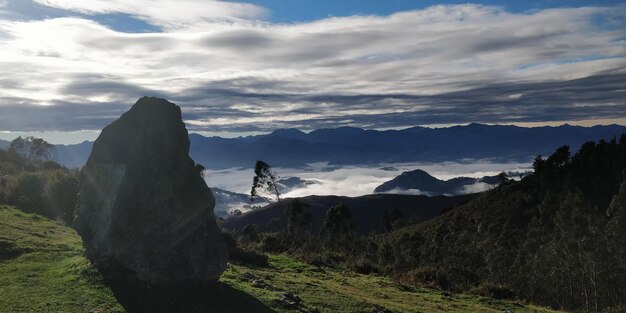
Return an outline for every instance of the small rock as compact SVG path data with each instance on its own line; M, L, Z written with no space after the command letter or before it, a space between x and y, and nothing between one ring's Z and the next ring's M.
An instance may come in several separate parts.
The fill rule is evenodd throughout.
M378 305L374 305L374 309L373 312L376 313L393 313L392 311L382 306Z
M278 300L279 306L280 304L283 308L292 309L296 309L300 308L302 304L302 300L300 299L298 295L292 293L286 292L288 293L283 293Z
M253 274L249 272L247 272L242 275L243 277L244 278L248 280L255 280L256 278L257 277Z
M256 288L260 288L265 289L269 286L268 285L265 281L261 280L255 280L252 282L252 286Z

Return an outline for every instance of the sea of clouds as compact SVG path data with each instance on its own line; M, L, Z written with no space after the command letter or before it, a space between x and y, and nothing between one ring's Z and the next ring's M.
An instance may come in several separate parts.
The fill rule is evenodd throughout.
M283 197L302 197L312 195L337 195L353 197L372 194L375 188L381 184L396 177L405 171L420 169L439 179L445 180L461 176L478 178L485 176L496 175L501 172L525 172L531 170L530 163L494 163L487 160L469 160L464 162L422 163L379 164L375 166L339 166L326 163L314 163L302 168L274 168L280 178L299 177L316 183L289 190ZM205 178L208 186L245 194L250 192L254 171L250 169L235 168L223 170L207 170ZM476 185L472 185L467 192L479 192L493 187L483 183ZM420 194L420 190L398 190L397 193Z

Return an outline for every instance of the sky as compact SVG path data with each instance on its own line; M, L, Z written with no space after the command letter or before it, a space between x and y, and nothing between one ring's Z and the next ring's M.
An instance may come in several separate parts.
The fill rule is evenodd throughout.
M190 132L227 137L270 132L279 128L298 128L305 131L322 128L353 126L372 129L395 129L421 125L441 126L473 123L508 124L540 126L567 123L577 125L626 124L626 1L543 0L517 1L409 1L349 0L345 1L261 0L247 2L199 0L0 0L0 139L10 139L23 134L36 135L55 143L71 143L96 138L98 131L117 118L142 96L164 97L182 107L184 120Z

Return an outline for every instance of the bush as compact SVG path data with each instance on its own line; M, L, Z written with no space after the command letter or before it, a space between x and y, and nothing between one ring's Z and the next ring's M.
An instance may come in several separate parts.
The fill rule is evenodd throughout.
M3 184L2 200L8 204L14 205L18 208L26 212L37 213L48 217L55 218L59 217L66 222L71 224L75 207L77 203L78 183L78 172L64 169L56 170L29 172L23 171L5 178Z
M283 233L278 232L276 233L266 233L260 234L260 249L263 251L277 253L284 252L288 249L283 245L283 237L284 237Z
M367 258L363 257L358 257L353 261L351 262L349 266L351 270L352 270L357 273L366 275L374 273L379 273L379 271L376 265Z
M265 267L269 266L268 257L267 255L258 252L251 249L247 249L239 244L236 239L231 233L227 232L223 232L222 237L225 242L227 246L230 261L236 263L246 265L256 266L261 267Z
M405 285L421 285L429 287L434 287L437 283L437 270L432 267L421 267L402 274L397 275L393 278L399 283Z
M470 293L482 296L489 297L497 299L512 299L516 297L516 293L506 286L501 284L487 283L483 283L477 287L471 289Z
M61 218L66 222L71 225L73 221L74 211L78 201L78 171L58 170L46 172L45 199L52 214Z
M12 204L23 211L37 213L52 218L60 218L71 225L77 200L79 174L77 170L69 170L49 159L52 146L43 140L37 138L29 137L27 138L18 138L12 142L8 150L0 150L0 203Z
M7 178L5 196L8 204L16 205L20 209L27 212L39 213L45 215L50 216L50 214L45 214L47 208L44 200L45 186L45 181L39 173L29 172L21 172L16 175Z

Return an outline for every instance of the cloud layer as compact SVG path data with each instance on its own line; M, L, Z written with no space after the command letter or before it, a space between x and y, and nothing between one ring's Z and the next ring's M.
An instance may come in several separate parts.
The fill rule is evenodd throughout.
M262 132L284 127L310 129L351 125L370 128L402 127L414 125L477 122L525 122L614 118L626 115L626 6L550 9L524 14L513 14L496 7L473 5L437 6L385 16L358 16L334 18L299 24L275 24L261 20L267 12L263 8L243 3L189 0L182 1L96 1L37 0L38 5L66 12L62 17L43 19L15 19L0 13L0 65L0 131L57 130L69 131L101 128L127 109L139 97L146 95L166 97L182 106L188 127L195 131L214 133ZM128 33L116 31L98 21L97 16L112 13L126 15L158 27L162 31L150 33Z
M446 180L461 176L478 178L486 176L492 176L504 171L524 172L529 170L531 164L519 163L494 163L487 160L475 160L471 162L461 163L455 162L433 163L416 163L382 164L378 166L367 167L351 166L329 166L323 163L310 164L307 169L285 168L275 168L276 173L282 178L297 177L317 182L300 188L295 188L282 196L286 197L301 197L311 195L327 195L360 196L373 193L375 188L399 175L403 172L418 169L424 170L438 179ZM209 186L240 193L249 194L254 174L253 169L229 169L227 170L207 170L205 180ZM476 192L485 190L489 187L485 185L476 185L469 187L468 192ZM398 192L410 194L419 194L418 190Z
M257 19L267 14L265 9L251 4L208 0L178 0L174 1L152 0L136 0L132 1L122 0L34 0L35 2L44 6L91 15L98 14L123 13L169 30L174 30L188 28L201 23L212 22Z

